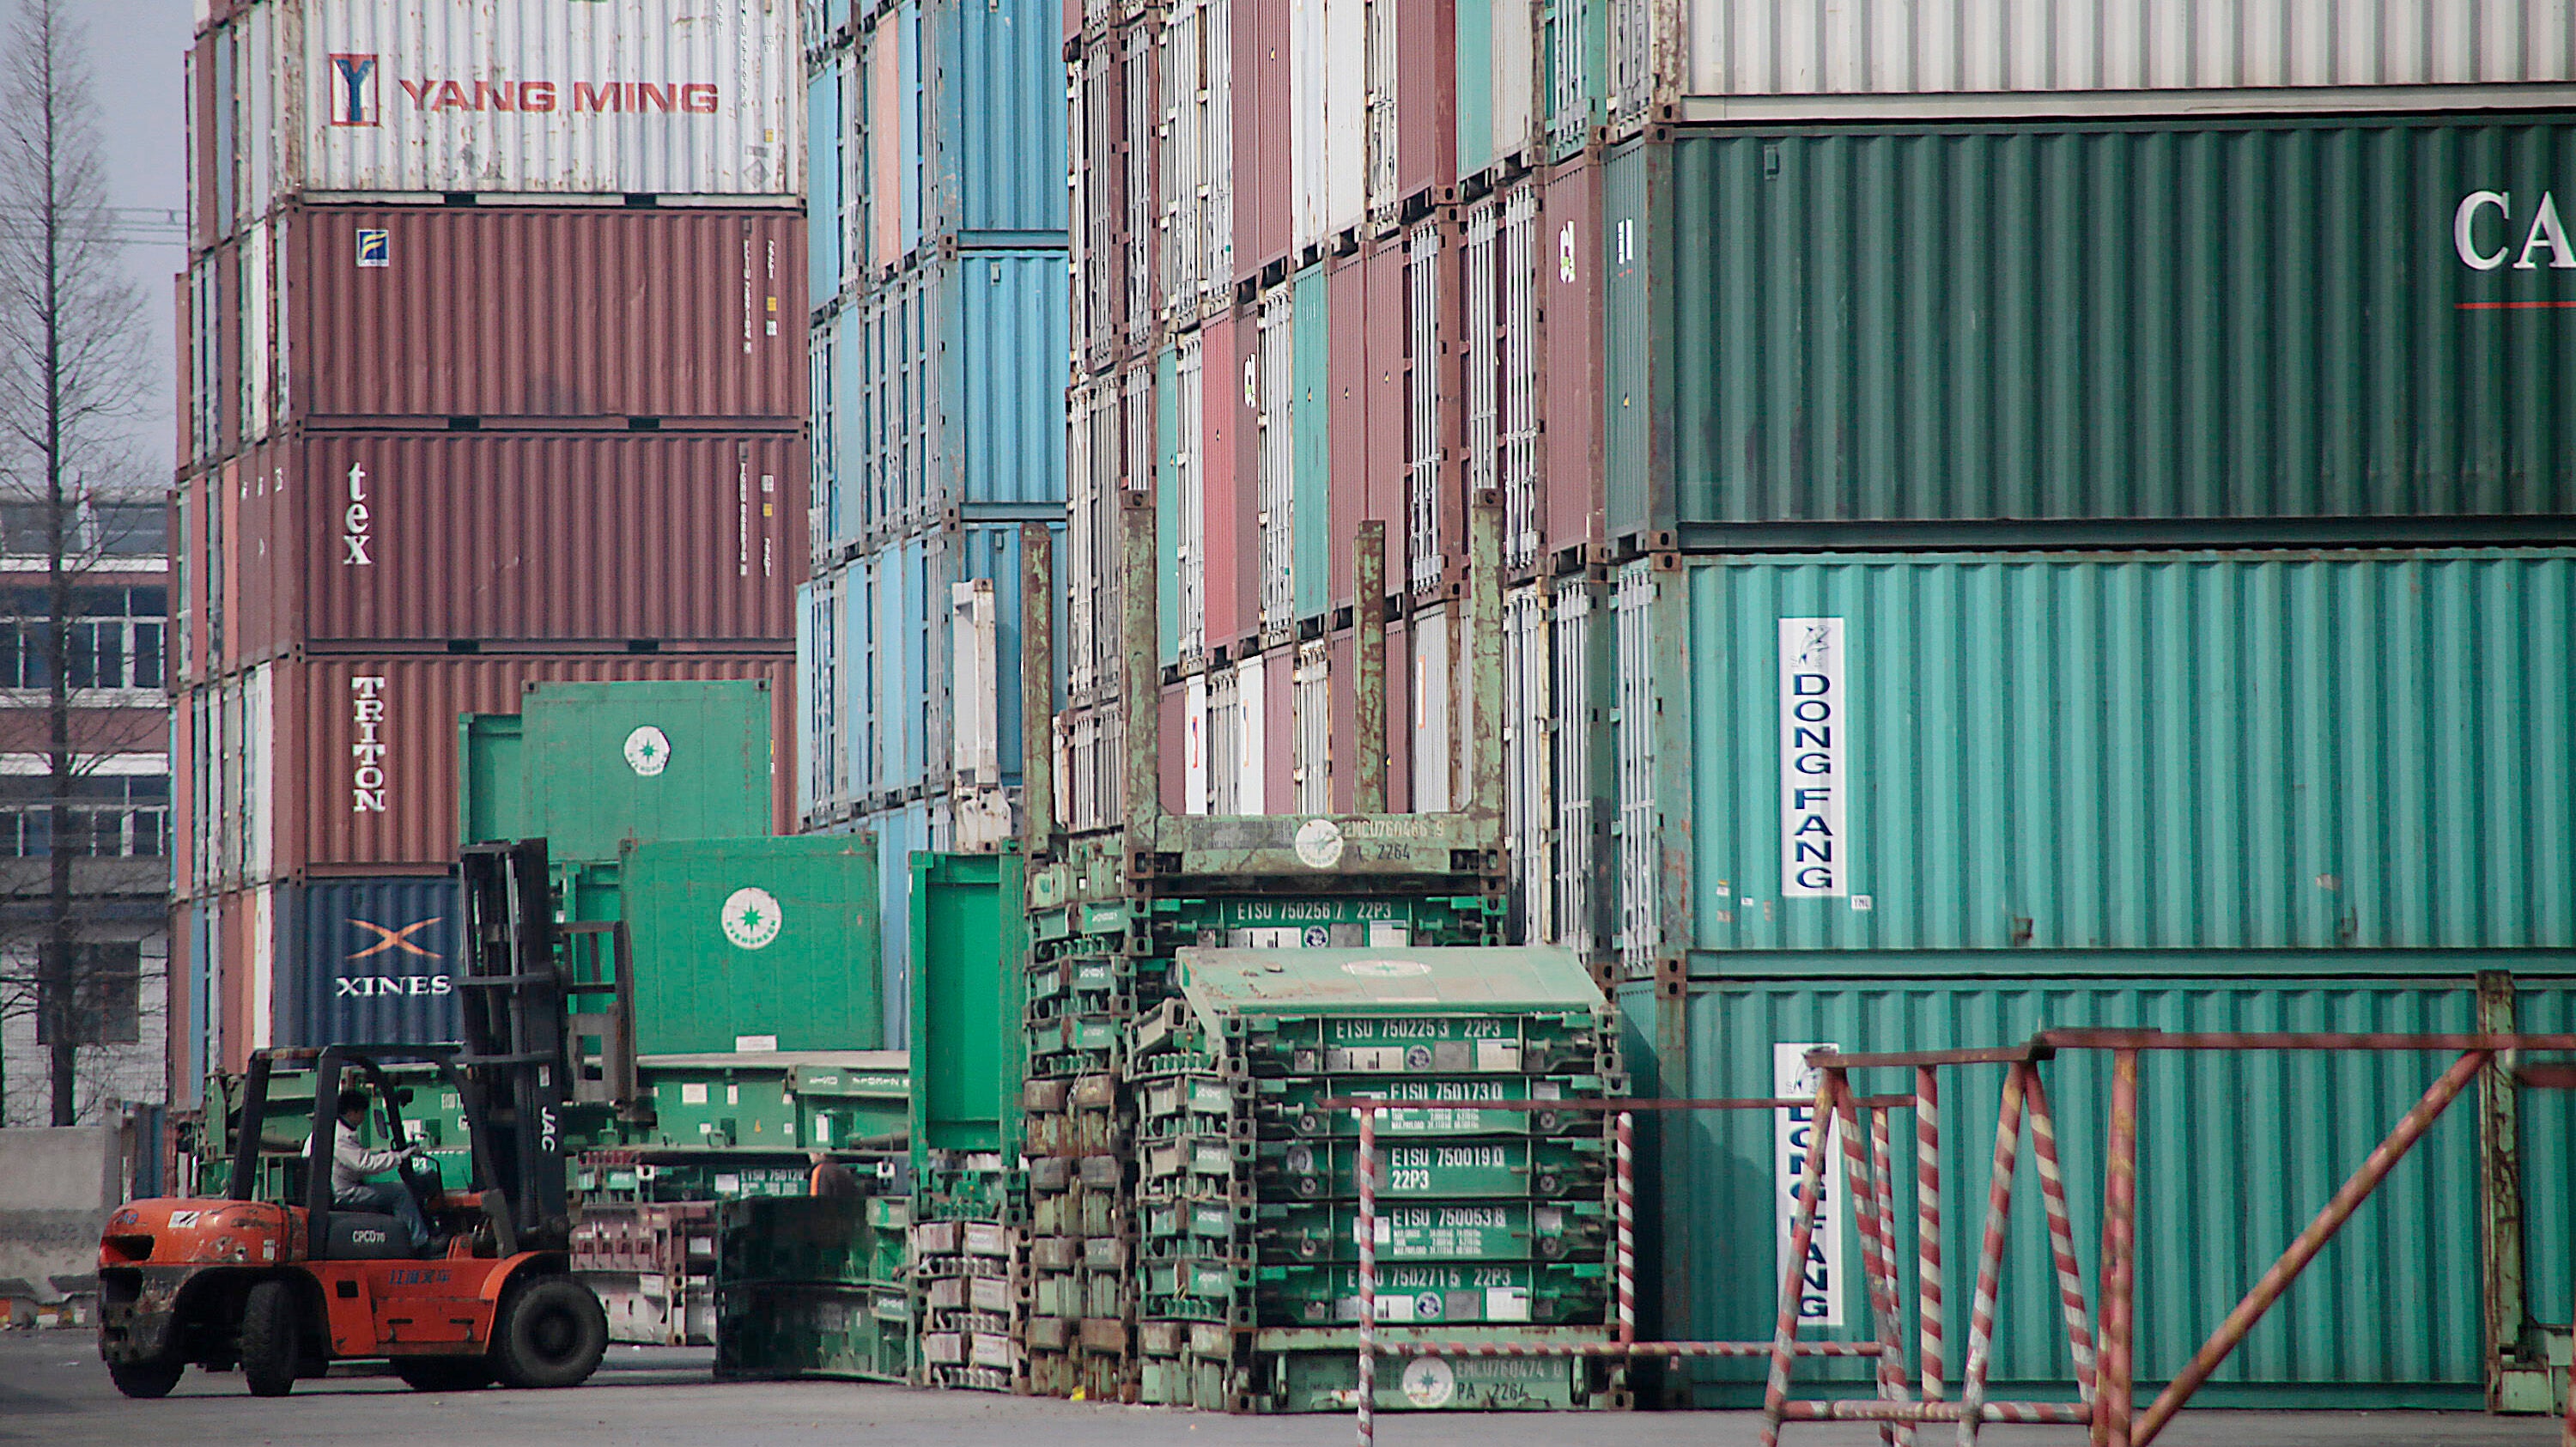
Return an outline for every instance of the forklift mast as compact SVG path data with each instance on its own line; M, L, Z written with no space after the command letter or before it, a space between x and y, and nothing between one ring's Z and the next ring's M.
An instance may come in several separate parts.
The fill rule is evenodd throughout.
M565 1012L566 985L558 961L546 842L537 840L468 846L460 851L463 903L462 1052L454 1059L483 1105L489 1128L492 1183L504 1193L523 1239L562 1247L570 1235L565 1161L565 1108L573 1086Z

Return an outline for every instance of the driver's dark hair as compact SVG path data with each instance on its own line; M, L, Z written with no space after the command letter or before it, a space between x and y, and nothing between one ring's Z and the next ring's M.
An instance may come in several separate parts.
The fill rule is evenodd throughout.
M344 1115L352 1111L365 1112L369 1098L365 1090L354 1088L340 1090L337 1099L337 1113Z

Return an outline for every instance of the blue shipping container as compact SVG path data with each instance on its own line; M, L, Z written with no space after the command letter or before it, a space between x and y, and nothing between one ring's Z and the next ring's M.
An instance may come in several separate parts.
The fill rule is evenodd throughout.
M819 575L806 589L799 644L799 673L809 701L801 734L802 813L818 820L884 807L887 795L946 788L951 765L955 643L950 620L956 583L982 579L994 583L996 746L1003 785L1020 783L1021 736L1022 554L1019 523L973 524L898 541Z
M819 322L814 345L817 445L817 496L827 498L815 520L815 547L827 559L892 534L952 520L1000 521L1047 515L1063 501L1064 401L1070 333L1067 262L1061 250L979 251L944 257L843 300Z
M318 1046L336 1043L432 1043L456 1040L461 1025L456 988L460 895L453 876L318 880L279 886L275 1040L283 1046Z
M928 157L923 229L934 239L954 237L964 244L1064 245L1067 222L1067 88L1059 46L1062 11L1058 0L928 0L920 24Z

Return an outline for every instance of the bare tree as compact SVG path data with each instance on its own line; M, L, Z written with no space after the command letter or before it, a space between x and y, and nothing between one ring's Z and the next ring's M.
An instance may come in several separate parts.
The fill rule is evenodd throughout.
M0 46L0 483L42 538L45 566L42 616L25 621L43 665L44 688L16 690L18 706L44 709L46 873L32 969L20 965L7 1000L37 1014L47 1047L52 1121L70 1125L80 1112L79 1049L95 1034L103 980L92 978L102 954L85 927L77 865L93 814L78 805L84 751L96 758L102 741L76 736L77 584L107 544L91 523L98 500L131 492L139 482L122 439L144 393L143 301L117 253L85 38L67 0L21 0Z

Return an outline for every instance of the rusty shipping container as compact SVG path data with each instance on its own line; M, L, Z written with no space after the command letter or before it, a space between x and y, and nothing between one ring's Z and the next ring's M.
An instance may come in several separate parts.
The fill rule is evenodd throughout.
M1542 544L1552 556L1604 539L1600 479L1603 474L1601 414L1603 384L1601 378L1603 273L1598 175L1589 159L1580 157L1558 165L1545 179L1541 215L1541 469L1546 480Z
M780 646L794 637L793 596L806 564L805 443L793 433L691 434L448 432L302 432L257 446L242 459L187 483L182 507L218 524L180 605L206 620L189 661L196 676L209 676L295 648L443 647L469 642L485 648Z
M773 759L794 758L793 654L697 657L614 654L585 657L396 656L282 658L183 694L176 706L173 788L189 798L190 831L178 841L177 876L182 892L197 898L290 879L436 873L451 864L457 847L459 715L515 712L528 684L560 682L764 680L771 688ZM782 832L791 826L792 770L772 765L772 828Z
M1232 17L1233 37L1234 259L1239 279L1255 278L1290 256L1293 159L1282 139L1289 134L1292 103L1290 84L1290 0L1239 0Z
M456 416L493 422L654 419L661 425L741 425L750 418L791 426L807 412L803 220L781 209L388 206L295 207L260 223L276 273L265 293L275 314L251 325L279 343L250 363L271 365L269 425L418 423L440 427Z

